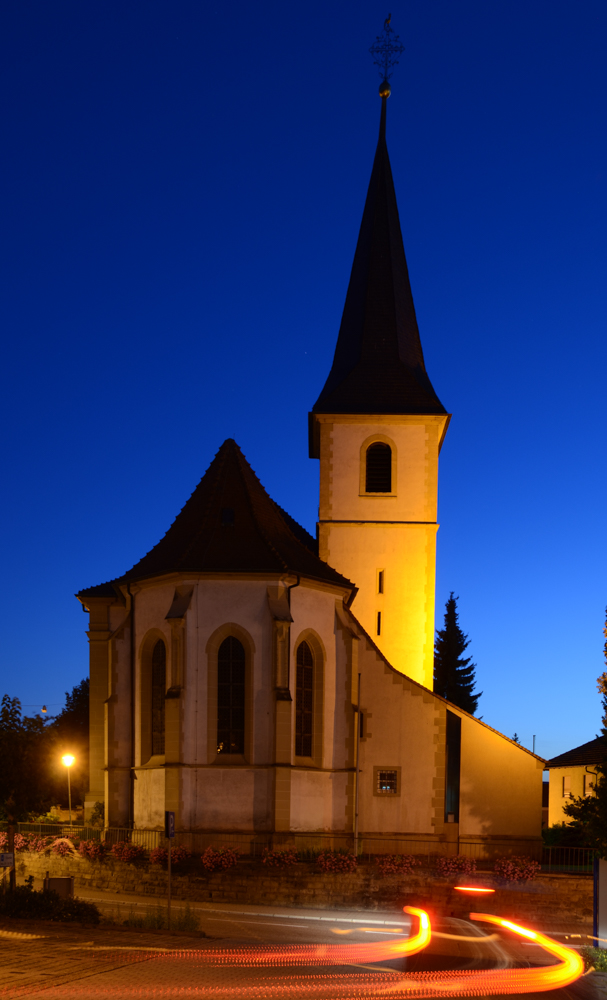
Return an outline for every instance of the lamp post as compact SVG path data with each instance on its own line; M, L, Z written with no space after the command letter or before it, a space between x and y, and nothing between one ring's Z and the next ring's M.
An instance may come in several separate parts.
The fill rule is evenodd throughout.
M72 826L71 795L70 774L70 768L75 761L75 757L71 754L62 755L62 762L66 767L67 771L68 785L69 819L70 827Z

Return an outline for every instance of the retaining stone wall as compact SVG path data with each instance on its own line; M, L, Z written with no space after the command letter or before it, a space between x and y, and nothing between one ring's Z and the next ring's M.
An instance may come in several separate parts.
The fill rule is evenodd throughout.
M587 876L545 875L533 882L506 888L495 883L497 891L489 897L470 897L454 891L453 880L436 877L432 872L421 870L409 876L380 877L374 865L361 864L355 872L340 875L320 873L312 863L303 862L287 870L268 869L260 863L240 860L232 870L207 873L199 863L189 862L172 869L172 894L176 899L204 902L376 910L398 910L404 905L419 906L436 915L466 916L470 911L487 909L493 913L539 926L547 930L562 926L579 927L591 933L593 880ZM76 892L84 895L87 889L167 897L167 871L159 865L150 865L146 862L127 863L112 859L92 862L77 855L65 858L54 855L18 852L17 869L20 876L44 877L47 871L53 876L74 876ZM490 878L479 877L479 882L490 884Z

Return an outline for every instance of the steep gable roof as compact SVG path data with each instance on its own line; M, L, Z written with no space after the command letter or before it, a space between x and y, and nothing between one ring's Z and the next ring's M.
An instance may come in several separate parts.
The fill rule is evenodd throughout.
M185 573L212 572L243 572L294 573L353 590L353 584L318 557L316 540L270 498L234 440L228 439L223 443L207 471L163 538L137 563L116 581L79 591L78 597L104 596L111 592L112 585L175 572Z
M447 414L436 394L426 371L409 278L391 169L385 135L386 105L387 98L383 96L380 132L332 368L312 413L387 414Z

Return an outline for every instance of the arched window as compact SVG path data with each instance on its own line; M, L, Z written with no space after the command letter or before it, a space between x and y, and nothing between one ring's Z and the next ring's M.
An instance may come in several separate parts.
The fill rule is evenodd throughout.
M392 452L390 446L381 442L375 442L369 446L366 452L366 471L365 490L369 493L392 493Z
M240 641L233 636L228 636L219 646L217 666L217 754L244 754L245 744L245 650Z
M165 751L165 706L166 684L166 648L163 640L157 640L152 652L151 717L152 755L163 755Z
M295 740L295 754L299 756L308 757L312 756L314 662L311 650L307 642L303 641L297 648L296 663L296 717Z

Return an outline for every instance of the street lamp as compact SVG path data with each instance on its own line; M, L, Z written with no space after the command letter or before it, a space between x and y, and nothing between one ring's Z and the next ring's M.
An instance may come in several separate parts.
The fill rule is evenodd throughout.
M70 767L75 763L75 758L72 754L67 754L62 757L62 762L66 767L67 771L68 785L69 819L70 827L72 826L71 797L70 772Z

